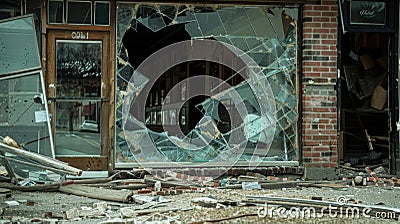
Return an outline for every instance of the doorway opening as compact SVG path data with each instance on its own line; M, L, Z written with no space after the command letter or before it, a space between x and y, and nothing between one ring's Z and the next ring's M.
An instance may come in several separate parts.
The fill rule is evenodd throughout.
M360 167L383 164L385 168L389 168L390 146L390 137L389 135L390 119L388 107L389 83L388 81L392 75L389 67L390 34L386 33L361 33L349 32L342 35L341 55L341 84L339 88L340 124L340 138L341 136L340 159L345 163L349 163L353 166Z

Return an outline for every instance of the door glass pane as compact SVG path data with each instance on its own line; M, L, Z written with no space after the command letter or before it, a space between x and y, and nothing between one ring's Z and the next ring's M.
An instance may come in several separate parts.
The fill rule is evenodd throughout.
M56 44L57 66L57 83L56 88L57 98L74 97L100 97L101 71L101 58L102 56L101 41L71 41L57 40Z
M91 10L91 2L82 2L68 1L67 10L67 23L74 24L91 24L92 13Z
M65 101L56 103L56 141L55 139L56 147L56 155L100 155L100 115L101 107L100 109L101 102L82 100L84 101Z
M56 148L56 155L100 155L100 124L101 119L100 115L101 109L101 68L102 60L101 41L74 41L56 40L56 64L57 69L56 74L56 118L55 122L56 130L55 142Z

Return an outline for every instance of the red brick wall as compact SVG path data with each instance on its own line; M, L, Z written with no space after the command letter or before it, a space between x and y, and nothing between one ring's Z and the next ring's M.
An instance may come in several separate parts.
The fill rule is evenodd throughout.
M302 70L303 74L302 97L303 114L302 121L302 143L303 157L302 162L305 167L312 167L319 168L330 167L332 168L337 166L338 157L337 146L337 123L336 92L335 87L337 76L337 43L338 23L337 19L338 11L337 0L321 0L321 3L313 5L306 4L303 9L303 47Z

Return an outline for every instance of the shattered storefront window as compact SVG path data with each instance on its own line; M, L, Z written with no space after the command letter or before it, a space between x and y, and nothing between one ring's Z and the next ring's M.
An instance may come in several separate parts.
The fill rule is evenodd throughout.
M242 147L236 161L298 161L297 131L298 111L297 67L297 25L298 9L294 7L252 6L208 6L119 3L117 10L117 77L116 100L116 163L137 162L194 162L227 161L219 157L230 157ZM200 40L212 46L215 41L222 44L221 54L215 53L216 49L210 49L206 58L196 57L197 52L192 52ZM144 64L149 63L153 55L169 49L169 57L158 57L151 69L142 69ZM194 89L205 89L205 91L192 96ZM152 73L163 67L161 76ZM192 60L182 59L188 51ZM228 51L234 52L239 59L235 59ZM145 105L142 111L138 105ZM146 149L155 147L156 151ZM174 62L170 67L165 65Z

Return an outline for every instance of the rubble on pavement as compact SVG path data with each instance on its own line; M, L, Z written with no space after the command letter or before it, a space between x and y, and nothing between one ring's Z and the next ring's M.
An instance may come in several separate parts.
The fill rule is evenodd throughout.
M267 176L259 173L249 172L244 175L225 175L215 179L207 177L193 178L186 174L174 172L166 172L165 176L161 177L139 169L132 171L119 171L107 178L81 179L65 179L66 175L56 175L49 171L32 174L26 179L21 179L15 184L6 181L0 182L0 223L15 222L72 223L179 223L229 223L233 220L238 220L258 223L263 217L256 211L267 203L271 206L280 207L296 206L300 208L312 205L317 208L323 205L329 205L338 206L338 197L345 197L346 206L351 206L370 209L375 213L383 211L393 213L395 217L389 217L388 221L398 218L400 203L392 197L397 197L400 187L398 180L387 173L384 167L379 166L375 167L354 168L348 165L339 171L340 176L337 180L327 181L309 181L299 178L294 179L286 176ZM380 200L375 203L371 203L368 197ZM375 195L367 196L379 192L379 199ZM39 195L30 198L23 195ZM74 201L67 201L71 196ZM48 208L53 206L55 210ZM51 198L56 198L53 202Z

